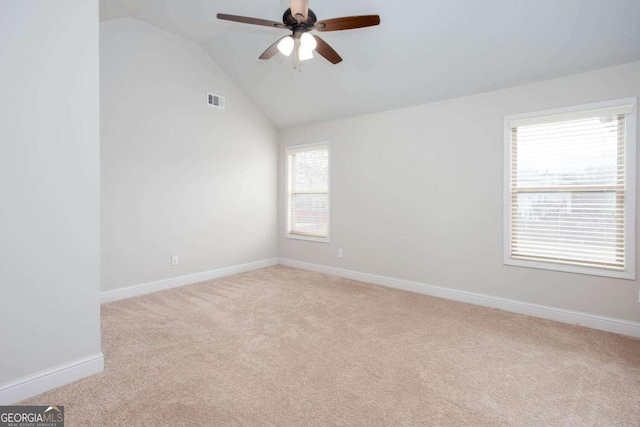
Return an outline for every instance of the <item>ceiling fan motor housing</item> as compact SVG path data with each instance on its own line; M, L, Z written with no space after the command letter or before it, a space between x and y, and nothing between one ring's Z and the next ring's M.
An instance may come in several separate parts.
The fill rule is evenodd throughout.
M299 22L297 18L293 16L290 8L285 11L283 18L283 24L288 27L298 36L305 32L311 31L316 23L317 22L317 18L314 12L310 8L308 11L308 16L306 20Z

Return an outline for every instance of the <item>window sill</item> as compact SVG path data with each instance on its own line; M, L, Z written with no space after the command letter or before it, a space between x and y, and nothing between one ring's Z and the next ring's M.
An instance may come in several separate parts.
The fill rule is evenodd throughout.
M284 236L289 239L301 240L317 242L322 243L330 243L329 237L317 237L294 234L292 234L288 233Z
M510 266L514 266L547 270L581 274L595 276L599 276L630 280L636 280L635 271L616 271L570 265L549 263L535 261L521 260L509 258L505 258L503 264Z

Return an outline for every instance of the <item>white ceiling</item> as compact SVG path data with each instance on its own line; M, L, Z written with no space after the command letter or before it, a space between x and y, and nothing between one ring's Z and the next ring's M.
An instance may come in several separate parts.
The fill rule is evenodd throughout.
M302 72L293 71L293 57L285 58L280 54L266 62L257 58L268 46L288 31L216 20L216 14L221 12L280 21L288 0L100 0L101 21L130 16L198 42L255 102L279 129L365 114L472 94L634 61L640 60L640 0L377 0L309 0L319 20L349 15L380 14L381 26L348 31L324 33L323 37L345 60L334 66L317 55L314 60L304 62Z

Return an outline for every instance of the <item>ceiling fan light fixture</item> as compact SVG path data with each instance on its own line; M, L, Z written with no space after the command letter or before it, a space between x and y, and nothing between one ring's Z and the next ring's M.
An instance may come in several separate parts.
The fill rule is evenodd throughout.
M301 47L305 49L305 50L312 51L317 48L317 42L314 36L309 33L303 33L300 38Z
M313 54L313 50L307 49L303 46L301 45L298 52L299 58L300 61L304 61L308 60L313 59L314 55Z
M277 47L280 52L286 56L290 56L294 48L294 41L293 37L289 36L288 36L286 37L285 37L278 43Z
M267 60L275 56L279 52L286 56L290 56L295 51L295 63L297 70L300 61L312 59L314 50L321 56L333 64L341 63L342 59L338 53L325 41L321 37L310 34L311 31L325 32L340 31L375 26L380 24L380 17L376 15L347 16L318 21L317 16L309 7L309 0L287 0L291 5L284 13L282 17L282 23L272 20L220 13L216 15L218 19L228 21L286 30L291 31L292 35L280 38L272 44L259 56L259 60Z

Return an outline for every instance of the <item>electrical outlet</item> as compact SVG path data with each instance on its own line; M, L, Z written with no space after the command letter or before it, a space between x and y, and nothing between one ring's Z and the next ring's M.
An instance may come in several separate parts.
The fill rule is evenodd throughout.
M344 252L343 254L343 249L338 249L338 256L339 258L343 258Z
M172 256L171 261L171 265L174 266L178 265L179 258L177 257L179 256Z

